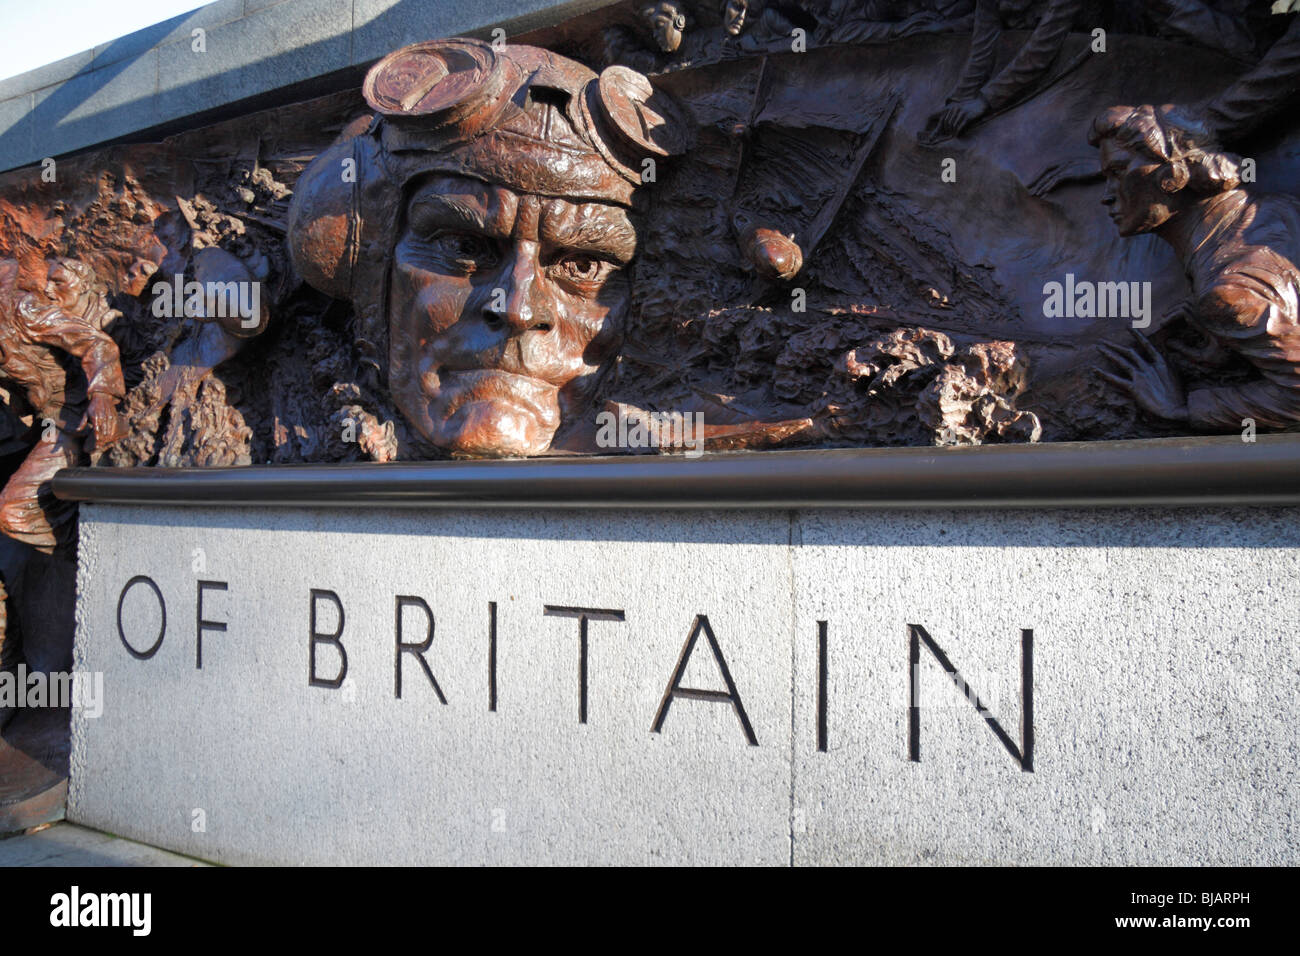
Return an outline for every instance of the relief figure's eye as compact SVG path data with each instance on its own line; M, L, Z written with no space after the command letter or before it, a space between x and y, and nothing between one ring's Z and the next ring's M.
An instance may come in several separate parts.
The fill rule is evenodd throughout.
M613 262L588 253L575 252L564 255L553 265L552 270L559 278L581 287L596 286L603 282L617 267Z
M461 272L470 273L478 270L492 268L499 260L500 254L496 244L489 238L472 233L449 230L438 230L419 240L426 252L438 263Z
M465 233L446 233L436 238L447 253L457 258L478 262L489 259L494 257L494 251L490 243L483 237Z

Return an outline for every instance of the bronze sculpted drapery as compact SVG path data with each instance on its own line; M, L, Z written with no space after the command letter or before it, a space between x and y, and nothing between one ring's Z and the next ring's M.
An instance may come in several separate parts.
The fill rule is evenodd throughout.
M47 553L74 541L70 525L76 510L54 499L48 484L59 469L84 462L84 436L89 435L91 447L101 451L124 436L124 425L115 408L125 391L117 346L105 328L117 317L104 303L103 291L90 268L77 260L59 259L49 261L44 294L22 293L16 286L20 267L14 260L0 260L0 376L21 389L40 436L20 466L12 473L0 495L0 531ZM62 354L79 362L83 376L72 375L59 360Z

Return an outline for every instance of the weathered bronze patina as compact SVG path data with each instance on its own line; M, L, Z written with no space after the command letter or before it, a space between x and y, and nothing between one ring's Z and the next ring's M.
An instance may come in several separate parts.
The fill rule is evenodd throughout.
M89 267L77 260L61 259L49 261L44 294L24 293L18 288L19 262L0 259L0 378L23 391L10 394L13 399L25 399L38 440L0 492L0 532L48 553L74 542L76 511L55 500L49 484L56 471L85 461L86 435L92 449L101 450L124 436L124 425L115 407L125 392L118 347L105 329L117 316L105 303L103 289ZM67 369L60 359L63 354L77 361L81 375Z
M1300 273L1295 264L1300 246L1300 202L1289 196L1247 193L1241 181L1241 157L1223 151L1205 130L1179 125L1172 109L1118 107L1104 112L1093 125L1092 141L1099 146L1107 184L1103 200L1123 237L1154 233L1170 244L1182 263L1191 294L1169 313L1167 331L1193 334L1198 340L1194 347L1174 338L1167 343L1171 352L1202 369L1223 369L1235 361L1252 369L1239 383L1185 388L1169 360L1143 335L1134 347L1103 346L1120 371L1097 373L1132 395L1145 413L1204 431L1233 431L1249 420L1269 430L1292 429L1300 422Z
M385 56L355 90L236 118L153 145L121 146L64 161L51 181L36 166L0 176L5 368L12 384L7 440L32 451L0 499L3 531L47 550L68 539L47 481L65 463L168 466L1106 439L1293 429L1296 423L1295 182L1300 181L1300 137L1288 112L1300 95L1298 18L1229 2L1184 0L1123 10L1080 0L893 0L870 3L683 1L613 6L509 43L431 39Z
M1296 17L1226 2L1182 1L1125 9L1078 0L894 0L875 2L683 2L613 6L509 43L431 39L385 56L356 90L236 118L153 145L117 147L62 162L55 183L22 169L0 179L0 255L16 263L6 321L17 330L16 300L46 296L47 262L78 261L103 291L106 320L86 319L121 352L122 392L93 388L99 465L213 465L747 449L1116 439L1293 428L1292 213L1299 138L1287 111L1300 89ZM1102 202L1122 160L1159 195L1133 199L1168 219L1118 236ZM221 309L211 287L259 290L249 316ZM1124 103L1149 125L1100 121ZM7 500L30 503L42 483L22 480ZM17 437L36 420L20 408L8 431ZM1196 172L1216 165L1237 170L1211 183ZM111 443L109 397L126 426ZM88 407L59 429L72 440Z

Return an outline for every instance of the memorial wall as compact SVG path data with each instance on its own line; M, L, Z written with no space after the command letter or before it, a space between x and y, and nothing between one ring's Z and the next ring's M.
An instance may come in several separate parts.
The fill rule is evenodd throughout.
M0 819L14 829L57 816L218 863L1295 864L1300 630L1300 19L1286 3L943 0L662 1L545 9L524 25L494 17L391 44L348 66L177 116L0 173L0 342L4 633L0 637ZM224 49L196 27L192 56L221 58Z

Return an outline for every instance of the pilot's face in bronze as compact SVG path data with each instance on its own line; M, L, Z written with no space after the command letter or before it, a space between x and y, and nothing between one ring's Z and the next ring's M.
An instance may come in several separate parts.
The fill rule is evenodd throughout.
M625 267L635 254L635 231L623 207L597 202L575 202L540 196L453 175L438 175L422 183L411 196L395 253L388 315L391 335L391 387L399 409L428 440L458 456L523 456L546 451L566 410L585 400L601 369L618 348L630 293Z

